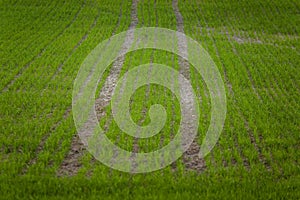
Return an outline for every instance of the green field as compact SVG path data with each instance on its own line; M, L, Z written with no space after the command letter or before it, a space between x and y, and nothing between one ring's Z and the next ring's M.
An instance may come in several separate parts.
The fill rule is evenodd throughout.
M159 1L153 0L78 0L74 1L60 0L45 1L23 0L1 0L0 5L0 193L0 199L177 199L300 199L300 15L300 2L296 0L225 0L221 1L213 0L163 0ZM102 41L131 28L160 27L183 32L203 46L217 65L225 85L227 100L227 115L223 130L216 146L203 160L196 156L210 122L211 103L207 86L193 66L187 64L178 56L162 50L146 49L128 53L120 59L119 74L115 72L113 63L104 75L107 80L115 73L119 78L135 66L148 63L160 63L170 66L186 75L191 82L200 103L200 117L198 133L192 147L177 161L161 170L143 174L132 174L111 169L95 159L84 147L77 135L72 112L72 93L74 81L82 63L91 51ZM130 101L130 110L133 120L139 125L147 125L150 119L147 113L152 104L162 104L167 112L166 124L159 134L149 139L137 139L122 132L113 118L110 105L107 101L96 105L97 113L100 124L107 132L107 136L121 148L136 152L148 152L159 149L169 143L177 132L180 121L180 105L178 100L170 90L158 85L147 85L137 89ZM105 78L99 82L96 98L101 99L101 91L105 85Z

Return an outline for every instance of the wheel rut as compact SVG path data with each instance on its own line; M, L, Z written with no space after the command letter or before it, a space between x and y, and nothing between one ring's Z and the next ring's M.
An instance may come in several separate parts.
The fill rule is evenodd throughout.
M196 137L189 148L188 149L183 155L182 159L185 166L187 170L191 170L199 172L202 172L206 167L205 161L204 159L199 157L200 147L200 146L197 141L198 137ZM176 17L177 27L177 31L183 33L184 33L184 22L178 6L178 0L173 0L172 2L172 6ZM183 76L189 80L191 80L190 75L190 67L189 63L185 60L183 58L179 57L180 72ZM177 36L178 40L178 47L179 51L188 57L188 48L187 44L186 37L183 36L178 34ZM188 88L189 87L183 85L182 87L184 88ZM182 131L186 131L188 130L184 130Z
M99 97L95 100L95 105L97 116L101 117L105 115L105 108L109 103L112 97L114 91L122 68L125 60L125 56L119 56L117 60L113 64L108 76L100 92ZM77 134L72 138L70 150L67 155L57 172L57 176L65 176L63 175L73 176L77 174L82 165L79 159L83 156L83 152L85 149L84 145ZM138 0L133 0L131 10L131 22L129 26L129 30L131 30L135 28L138 22L137 15L137 8ZM122 48L119 54L120 55L128 49L132 44L134 40L134 35L133 31L129 31L127 35L126 36L125 41ZM116 29L113 33L114 35L117 28L120 24L120 20L123 15L120 14ZM120 13L122 13L121 9Z

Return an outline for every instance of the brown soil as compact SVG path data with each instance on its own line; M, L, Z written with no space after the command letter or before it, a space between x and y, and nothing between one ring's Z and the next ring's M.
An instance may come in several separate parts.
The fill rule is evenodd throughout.
M113 64L112 69L111 67L110 73L100 93L98 98L95 103L95 107L97 114L98 119L105 115L104 108L109 104L110 100L115 88L120 72L124 62L125 58L124 56L120 56ZM72 176L76 175L78 171L82 166L79 159L81 158L85 149L84 145L80 139L77 134L73 138L71 143L71 147L66 157L62 163L57 173L58 176L67 175ZM131 23L128 29L134 29L138 23L137 18L137 0L133 0L132 4L131 15ZM133 42L134 38L133 32L129 32L126 36L125 42L122 48L120 54L127 49ZM120 20L122 16L122 5L121 8L119 18L116 29L120 24ZM93 159L92 163L95 160ZM113 34L115 34L115 30Z
M206 167L205 161L204 159L199 157L200 146L197 142L197 136L189 148L183 155L183 161L187 170L194 170L198 172L199 172L203 171ZM183 18L179 10L178 5L178 0L173 0L172 4L174 12L176 17L177 27L177 31L184 33ZM182 58L180 56L179 61L180 69L180 73L186 78L190 81L190 67L189 63ZM187 45L186 38L181 35L177 35L178 39L179 51L183 53L183 54L187 56L188 55L187 50ZM185 131L189 131L187 130L182 130ZM185 86L183 85L183 87L187 87Z

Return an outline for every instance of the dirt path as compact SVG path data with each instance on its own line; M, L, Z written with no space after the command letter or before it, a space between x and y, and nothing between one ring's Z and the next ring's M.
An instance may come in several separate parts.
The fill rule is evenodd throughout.
M120 72L124 63L125 56L120 56L113 64L110 73L105 82L100 92L99 97L96 101L96 106L95 104L98 119L106 115L104 108L109 105L113 93L120 75ZM79 160L83 155L84 149L83 144L77 134L72 139L70 150L67 155L60 167L58 171L59 176L67 175L71 176L76 175L78 171L82 166ZM199 150L200 152L200 147L196 141L197 137L188 150L184 153L183 157L183 161L185 165L188 170L195 170L199 172L204 170L206 165L204 159L200 159L198 156ZM131 23L129 27L129 30L135 29L138 23L137 12L137 8L138 0L133 0L132 4L131 13ZM182 16L179 11L177 1L173 1L173 8L176 16L177 26L177 31L184 33L183 24L183 20ZM181 58L179 59L180 69L180 73L184 75L188 79L190 79L190 67L188 62ZM120 54L126 51L132 44L134 40L134 36L133 32L129 31L127 35L124 43L121 49ZM179 35L178 34L179 48L180 51L187 55L187 45L186 38ZM138 149L136 141L135 143L135 152Z
M112 69L111 67L110 73L106 80L103 87L100 92L99 97L95 102L95 106L98 118L102 116L105 116L104 109L109 103L116 86L117 81L125 59L125 56L120 56L113 64ZM76 175L78 171L82 166L79 160L82 156L85 148L82 142L77 134L73 138L71 144L70 150L58 170L57 175L61 176L65 175L72 176ZM131 23L128 30L131 30L135 28L138 22L137 15L137 6L138 0L133 0L131 10ZM124 52L130 47L134 40L134 33L129 31L126 36L125 41L121 49L120 54ZM116 30L120 23L120 20L122 16L122 11L121 9L120 14ZM115 34L114 30L113 36ZM122 9L122 5L121 8Z
M199 172L203 171L206 167L205 161L203 158L199 158L198 154L200 150L200 146L197 142L198 139L197 136L187 151L183 154L183 159L182 157L185 166L187 170L194 170L198 172ZM184 25L183 18L179 10L178 4L178 0L173 0L172 4L174 12L176 17L177 27L177 31L184 33ZM190 67L189 63L185 60L183 58L179 57L180 73L186 78L190 81ZM187 42L185 37L181 35L177 35L178 39L178 47L179 51L183 53L184 55L188 55L187 46ZM188 88L188 87L183 85L183 87ZM185 130L183 131L187 131L189 130Z

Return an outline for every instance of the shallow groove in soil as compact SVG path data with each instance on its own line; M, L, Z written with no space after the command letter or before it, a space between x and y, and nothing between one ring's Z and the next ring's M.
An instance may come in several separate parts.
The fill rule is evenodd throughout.
M99 97L95 102L95 107L97 114L98 120L105 115L105 108L109 103L116 86L120 72L124 63L125 56L119 56L117 60L114 62L109 75L106 80L100 92ZM79 160L83 155L85 148L83 143L80 139L77 134L72 138L70 150L61 165L57 173L58 176L63 176L65 175L72 176L76 175L78 171L82 166ZM133 0L132 4L131 13L131 22L128 30L135 28L138 22L137 17L137 6L138 0ZM128 48L133 43L134 39L133 32L129 32L126 36L125 41L121 50L120 54ZM123 2L120 8L120 13L116 28L113 32L113 36L117 28L119 27L122 16L122 8ZM110 123L103 128L107 129ZM92 162L95 161L93 157Z
M206 167L205 161L204 159L199 157L200 147L198 143L197 142L198 137L196 137L188 149L183 155L182 159L185 166L187 170L193 170L198 172L202 172ZM176 17L177 27L177 31L184 33L184 25L183 18L178 7L178 0L173 0L172 2L172 6ZM183 76L189 80L190 80L190 66L188 62L183 59L183 58L179 57L180 72ZM178 34L177 36L178 40L178 45L179 51L185 55L188 55L187 44L186 38ZM187 88L187 86L183 85L182 88ZM188 131L186 130L182 129L184 130L182 131Z

